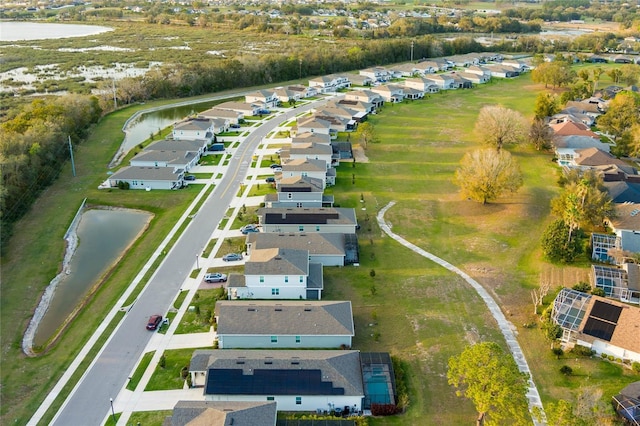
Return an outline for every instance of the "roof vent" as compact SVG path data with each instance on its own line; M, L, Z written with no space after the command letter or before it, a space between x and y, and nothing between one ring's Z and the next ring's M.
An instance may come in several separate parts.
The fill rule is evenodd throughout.
M297 361L292 361L291 364L294 365L298 365L301 364Z
M248 308L248 311L253 312L257 311L256 308Z
M282 308L275 308L275 311L278 312L282 312Z
M236 364L245 364L245 362L243 361L236 361Z
M313 309L309 308L304 308L305 313L306 312L309 312Z

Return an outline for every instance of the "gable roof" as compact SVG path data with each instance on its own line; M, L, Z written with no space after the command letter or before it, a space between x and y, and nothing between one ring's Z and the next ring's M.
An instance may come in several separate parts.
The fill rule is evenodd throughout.
M318 172L322 172L327 170L327 165L326 161L322 160L310 159L305 159L302 158L298 159L291 159L282 165L282 170L286 172L289 171L312 172L316 171Z
M577 135L572 135L570 136L556 136L553 141L554 146L557 148L584 149L585 148L596 147L606 152L610 152L610 145L602 142L598 139L587 136Z
M324 192L321 179L305 176L294 176L290 177L282 177L277 183L277 192Z
M604 182L604 185L608 192L614 203L640 203L640 184L637 184L625 181L615 181L613 182Z
M151 181L178 181L182 175L181 173L175 173L171 167L151 167L131 166L127 166L122 168L110 176L108 180L120 180L118 179L128 180L135 179Z
M207 118L193 118L174 124L174 130L197 130L204 131L209 129L212 125L212 121Z
M590 130L586 125L581 122L566 121L560 123L550 124L549 126L554 132L555 136L569 136L573 135L582 136L586 136L594 138L599 140L599 136L595 133Z
M177 150L182 151L199 151L209 143L204 139L196 140L184 140L164 139L152 143L145 148L145 151L153 150L160 151L164 150L169 151Z
M333 233L261 233L248 233L247 243L252 244L253 249L261 249L279 247L293 249L307 249L311 255L345 255L345 234Z
M262 224L312 224L322 225L337 224L356 225L355 209L351 208L319 208L262 208L258 210L257 214L262 217Z
M330 122L326 121L327 120L320 119L314 116L310 117L304 118L299 118L297 122L297 127L323 128L327 129L330 128Z
M573 159L577 165L587 166L614 165L627 166L625 162L608 153L601 150L596 147L575 150L579 157Z
M253 250L250 257L250 260L245 263L245 275L309 275L309 267L308 250L299 250L279 248L270 248L264 249Z
M608 341L612 345L632 351L640 354L640 315L640 308L630 306L621 302L592 295L587 305L586 314L582 320L579 329L581 333L581 339L592 343L595 339ZM602 318L609 311L619 312L618 318ZM609 325L599 324L605 322ZM594 328L597 325L602 327ZM601 318L606 320L600 321Z
M314 142L308 142L304 143L298 143L290 147L288 151L289 151L290 155L310 155L314 154L325 155L329 155L333 152L331 146L326 144Z
M277 417L276 401L178 401L174 407L172 415L166 418L163 426L258 426L275 426Z
M133 157L130 161L157 161L164 162L181 164L192 161L197 155L197 151L187 151L165 150L145 150Z
M628 203L614 204L615 212L615 216L607 219L607 221L614 231L615 232L623 230L636 231L640 231L640 204L629 202Z
M357 396L364 396L359 351L347 350L227 350L210 350L210 360L204 394L209 395L316 395L336 396L340 395Z
M228 118L237 119L241 115L239 112L229 109L225 109L215 107L199 113L199 116L210 118Z
M327 144L331 144L331 138L328 134L309 132L304 132L298 134L292 138L292 146L298 143L306 143L313 142Z
M222 335L295 335L314 336L339 335L354 336L354 327L351 301L259 301L235 300L233 301L217 301L215 311L218 318L217 334Z

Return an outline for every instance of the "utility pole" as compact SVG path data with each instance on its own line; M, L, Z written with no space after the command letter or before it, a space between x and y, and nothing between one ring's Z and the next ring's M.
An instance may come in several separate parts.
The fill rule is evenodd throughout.
M301 80L301 72L302 58L299 58L299 77Z
M74 177L76 177L75 163L74 162L73 149L70 137L69 135L68 140L69 148L70 152L70 156L72 168L72 172Z
M410 59L412 63L413 62L414 50L414 42L412 39L411 44L411 55Z
M113 96L114 106L114 110L117 110L117 100L115 83L115 79L113 77L112 79L112 86Z

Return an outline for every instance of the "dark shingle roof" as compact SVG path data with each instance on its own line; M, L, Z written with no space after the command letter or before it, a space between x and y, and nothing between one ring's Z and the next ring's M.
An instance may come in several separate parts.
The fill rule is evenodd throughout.
M344 234L330 233L288 233L284 234L272 233L250 233L248 237L247 242L252 244L253 249L261 249L278 247L283 248L302 250L307 249L310 254L319 255L344 255Z

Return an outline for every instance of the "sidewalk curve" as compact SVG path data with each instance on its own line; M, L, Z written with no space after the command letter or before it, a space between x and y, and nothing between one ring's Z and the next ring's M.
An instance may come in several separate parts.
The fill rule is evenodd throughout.
M384 218L385 212L396 204L393 200L380 210L377 215L377 220L380 227L386 234L404 246L455 273L464 279L467 283L471 285L483 300L487 306L490 312L497 322L500 330L504 337L515 361L520 371L529 375L527 396L529 403L529 409L536 425L543 425L547 422L536 422L533 414L534 408L539 409L543 420L545 417L543 406L536 386L532 378L531 373L526 360L513 331L514 326L507 320L500 308L490 294L479 283L457 267L442 259L428 252L413 244L391 231L391 227L385 222Z

